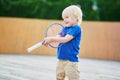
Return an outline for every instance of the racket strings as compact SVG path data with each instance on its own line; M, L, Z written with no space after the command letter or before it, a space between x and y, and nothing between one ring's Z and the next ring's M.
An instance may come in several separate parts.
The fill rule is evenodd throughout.
M52 26L48 31L48 35L46 36L54 36L58 35L60 30L61 30L61 27L59 26Z
M61 25L55 24L56 25L52 25L48 30L47 33L47 37L53 37L58 36L61 31L62 31L63 27ZM59 43L57 42L53 42L49 44L54 47L58 47L59 45Z

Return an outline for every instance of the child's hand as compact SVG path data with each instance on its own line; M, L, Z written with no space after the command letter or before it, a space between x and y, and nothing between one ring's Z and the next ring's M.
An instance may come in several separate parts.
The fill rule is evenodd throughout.
M47 47L48 47L49 44L45 43L42 44Z
M45 39L44 37L44 41L43 45L47 47L49 44L50 43L52 42L52 37L46 37Z

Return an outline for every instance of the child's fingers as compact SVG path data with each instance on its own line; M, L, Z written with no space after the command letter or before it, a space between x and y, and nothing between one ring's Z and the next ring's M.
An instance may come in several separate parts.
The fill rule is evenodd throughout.
M48 47L48 44L44 44L44 46Z
M44 41L43 45L47 47L49 44Z
M47 44L51 43L52 39L51 37L47 37L45 38L44 39L44 44L46 44L47 42Z

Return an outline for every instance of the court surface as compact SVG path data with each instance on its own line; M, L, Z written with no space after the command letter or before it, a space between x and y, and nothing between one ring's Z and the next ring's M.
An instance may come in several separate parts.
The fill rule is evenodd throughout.
M56 56L49 56L33 55L5 55L1 54L0 57L0 80L56 80L55 77L55 73L56 65L57 61ZM99 60L91 59L80 59L80 65L81 75L81 79L79 80L120 80L120 62L114 61Z

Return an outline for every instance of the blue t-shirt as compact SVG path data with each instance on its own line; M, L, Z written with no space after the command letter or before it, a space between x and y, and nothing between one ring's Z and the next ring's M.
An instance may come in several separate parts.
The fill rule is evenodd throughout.
M68 60L72 62L78 62L79 61L78 58L79 51L80 47L79 47L81 39L81 29L79 25L74 25L76 26L69 27L65 27L63 30L60 34L62 37L66 36L68 34L73 36L73 39L66 43L63 43L61 47L59 47L57 53L58 59L63 60Z

